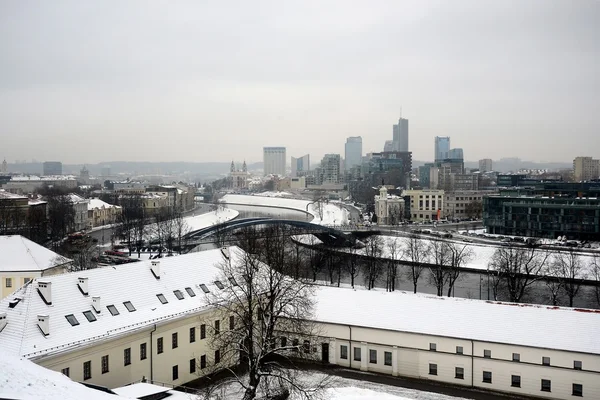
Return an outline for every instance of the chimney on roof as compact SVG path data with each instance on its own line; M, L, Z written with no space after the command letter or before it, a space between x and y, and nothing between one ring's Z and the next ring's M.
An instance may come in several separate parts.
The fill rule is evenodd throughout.
M7 324L7 315L4 311L3 313L0 313L0 333L4 329Z
M86 277L82 278L81 276L79 279L78 277L78 287L82 294L86 295L87 297L88 293L88 278Z
M221 251L224 257L228 260L230 259L230 255L229 248L227 247L223 247L222 246Z
M38 319L37 324L39 328L44 335L44 336L48 336L49 334L49 315L38 315L37 317Z
M45 281L38 281L38 292L42 298L42 299L47 305L51 305L52 303L51 288L51 282Z
M156 279L160 279L160 261L156 260L152 260L154 261L151 261L151 271Z
M92 297L92 306L96 312L97 313L101 313L101 299L99 296L96 296Z

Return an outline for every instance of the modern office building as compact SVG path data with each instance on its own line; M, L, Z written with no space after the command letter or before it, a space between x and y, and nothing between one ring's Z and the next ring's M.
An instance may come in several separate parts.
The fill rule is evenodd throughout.
M339 154L325 154L321 162L320 178L320 184L339 184L341 181L341 177L342 177L340 168L341 162L341 158Z
M303 156L298 158L294 157L291 157L291 176L294 177L298 177L298 173L301 172L309 171L310 169L310 156L307 154Z
M43 163L43 175L45 176L58 175L62 175L62 163L57 161L47 161Z
M349 170L353 167L361 164L362 160L362 138L360 135L355 137L348 137L345 146L345 170Z
M409 150L408 120L409 119L400 118L397 124L393 125L393 151L400 152L408 152Z
M479 161L479 170L481 173L493 171L493 164L492 159L482 159L480 160Z
M600 160L589 157L576 157L573 162L574 180L578 182L589 181L594 179L598 179L600 175Z
M263 150L264 175L276 175L285 176L286 162L286 147L264 147Z
M435 161L443 160L449 158L448 154L450 150L450 137L441 137L435 136L435 153L434 157Z
M464 156L463 149L461 148L453 148L455 149L450 149L448 152L448 159L459 159L464 160Z

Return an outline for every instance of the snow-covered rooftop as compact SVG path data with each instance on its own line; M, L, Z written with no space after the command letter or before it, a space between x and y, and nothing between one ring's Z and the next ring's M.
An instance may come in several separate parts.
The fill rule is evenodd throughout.
M597 337L600 330L600 310L564 308L541 305L518 304L456 298L441 297L397 291L391 292L376 290L356 290L348 288L321 287L317 292L316 321L325 322L441 336L579 352L600 354L600 342ZM576 326L576 337L573 335Z
M0 359L0 398L6 399L49 400L117 400L126 398L89 388L73 381L64 375L37 365L31 361L3 353Z
M160 279L155 278L151 269L151 261L105 267L84 271L40 278L34 280L0 302L0 313L6 313L8 323L0 334L0 346L4 353L23 356L30 358L61 351L68 347L86 346L89 342L112 338L126 332L143 328L157 322L200 311L204 306L203 291L196 285L205 284L212 290L218 290L214 282L219 273L218 264L223 260L221 251L217 249L160 259ZM51 282L51 306L47 305L38 292L40 282ZM49 334L44 338L36 323L38 314L49 315ZM79 277L88 279L88 296L83 295L78 287ZM100 297L102 312L96 313L92 306L92 297ZM72 313L80 324L73 327L65 317ZM114 305L120 314L114 316L107 310L107 305ZM91 311L97 321L89 322L83 312ZM15 307L9 308L9 302L17 297L22 299ZM241 250L233 247L230 252L234 261ZM124 304L127 300L131 302L136 311L129 312ZM162 304L157 295L162 293L169 303ZM181 291L183 299L179 301L174 293L175 289ZM197 296L191 297L186 290L189 286Z
M27 197L9 192L3 189L0 189L0 199L4 199L9 200L7 199L14 200L18 200L27 199Z
M37 271L43 271L72 261L20 235L10 235L6 236L0 236L0 272L14 272Z
M103 209L116 208L121 208L120 206L112 205L101 200L97 198L90 198L88 204L88 210L100 209L105 208Z

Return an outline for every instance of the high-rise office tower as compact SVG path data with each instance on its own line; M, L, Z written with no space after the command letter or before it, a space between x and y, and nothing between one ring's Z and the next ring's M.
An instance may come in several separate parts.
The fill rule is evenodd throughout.
M264 175L269 175L271 174L285 176L286 160L286 147L263 147L263 155L264 171Z
M450 150L450 137L443 137L435 136L435 161L443 160L448 158L448 154Z
M291 176L293 177L297 177L298 172L310 171L310 157L308 154L298 158L292 157L291 158Z
M348 170L357 165L360 165L362 161L362 136L357 136L355 137L348 137L345 146L345 169Z
M393 151L402 152L408 152L409 147L408 126L408 119L399 118L398 124L393 125Z
M321 183L324 184L330 183L331 184L337 184L341 182L341 175L340 170L341 158L339 154L325 154L321 162Z
M447 158L450 159L464 159L463 150L462 148L449 149Z
M489 172L493 170L492 167L493 169L492 159L483 159L479 160L479 172Z

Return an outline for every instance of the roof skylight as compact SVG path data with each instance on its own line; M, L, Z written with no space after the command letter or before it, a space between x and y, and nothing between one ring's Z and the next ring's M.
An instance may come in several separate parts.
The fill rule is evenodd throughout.
M123 303L126 308L129 312L133 312L137 310L136 309L131 302L132 301L127 301Z
M201 289L202 289L204 293L209 293L210 291L206 285L205 284L201 284L199 285Z
M163 294L158 294L156 295L162 304L164 304L168 303L168 301Z
M70 314L65 316L69 323L73 326L79 325L79 323L75 316L72 314Z
M224 284L223 286L222 282L217 280L217 281L214 282L217 287L222 290L224 289Z
M92 311L88 310L89 311L84 311L83 313L86 318L89 322L93 322L97 320L97 319Z
M115 316L120 314L117 308L113 305L108 305L107 308L112 315Z
M180 300L183 300L184 296L182 292L180 290L176 290L172 293L174 293L176 297Z
M186 287L185 289L189 296L191 297L195 297L196 295L194 291L190 287Z

